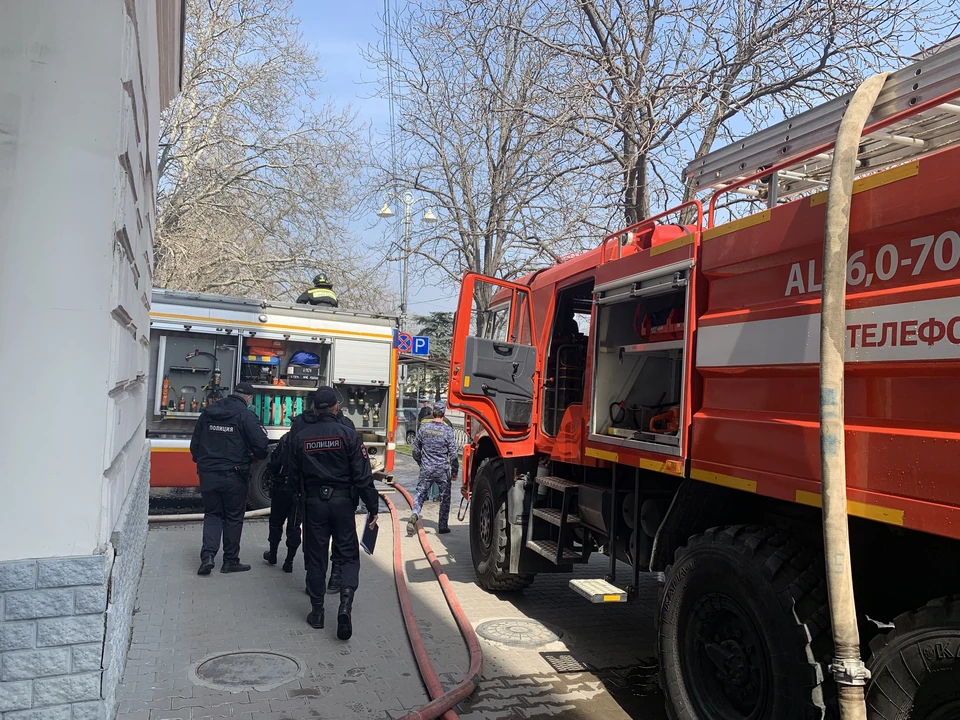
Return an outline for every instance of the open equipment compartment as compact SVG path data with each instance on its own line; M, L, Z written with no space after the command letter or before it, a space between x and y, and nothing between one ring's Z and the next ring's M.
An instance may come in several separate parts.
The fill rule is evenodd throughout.
M682 455L681 431L684 379L684 359L688 334L686 326L689 291L688 275L692 262L683 262L629 278L618 287L598 287L595 368L590 432L593 440L649 451L677 456Z
M236 379L238 337L224 333L191 331L163 331L159 338L156 365L158 369L153 408L154 416L169 420L178 419L196 419L207 405L230 394Z
M386 441L387 430L392 344L361 339L340 338L335 341L332 363L332 385L340 397L341 410L354 424L365 440L374 441L374 435L381 443Z
M293 418L312 407L313 392L320 386L326 383L332 339L319 337L307 339L285 336L282 340L259 335L244 337L241 358L241 380L251 382L256 392L251 407L265 428L285 428L291 425ZM302 360L303 354L309 356L309 360ZM294 358L301 362L293 363Z

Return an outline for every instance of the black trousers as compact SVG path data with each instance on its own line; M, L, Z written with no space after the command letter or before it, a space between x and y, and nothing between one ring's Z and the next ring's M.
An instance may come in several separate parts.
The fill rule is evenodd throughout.
M200 487L204 508L204 518L201 557L215 556L219 550L222 536L224 562L233 563L239 561L239 549L248 490L248 480L238 472L228 473L201 473L200 478Z
M355 516L357 502L349 497L335 496L328 500L312 497L307 497L304 530L304 557L306 569L306 590L313 600L323 599L326 589L326 577L331 540L335 559L341 568L342 588L357 589L359 584L360 556Z
M286 522L286 545L292 556L301 544L301 511L298 494L290 482L278 482L274 484L271 499L271 511L269 521L269 531L268 540L271 548L278 546L283 536L283 527Z
M302 516L303 512L298 500L298 495L296 490L290 482L283 482L274 485L271 501L268 542L271 547L279 545L283 535L283 527L286 522L286 546L292 556L301 545L302 539ZM331 557L332 564L336 567L340 567L341 561L338 546L334 544ZM304 553L305 559L307 548L304 544Z

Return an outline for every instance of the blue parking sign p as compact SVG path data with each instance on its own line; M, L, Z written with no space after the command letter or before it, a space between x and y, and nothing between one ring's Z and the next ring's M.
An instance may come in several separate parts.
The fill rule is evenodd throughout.
M415 355L429 355L429 338L425 336L413 336L413 348L412 353Z

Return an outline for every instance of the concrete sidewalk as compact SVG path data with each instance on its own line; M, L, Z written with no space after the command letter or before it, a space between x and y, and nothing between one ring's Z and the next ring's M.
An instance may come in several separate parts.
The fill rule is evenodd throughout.
M388 719L401 717L428 701L403 626L392 572L392 525L384 506L376 555L362 557L361 585L355 605L355 635L347 644L335 638L336 596L327 596L328 627L315 632L304 621L309 610L301 554L291 575L261 561L267 534L266 521L246 523L240 557L254 567L248 574L197 576L200 523L151 528L127 668L119 692L119 720L150 720L233 717L281 720ZM436 535L437 502L425 505L424 522L431 543L473 625L478 629L485 658L481 688L457 710L463 720L520 720L561 717L565 720L659 720L665 717L655 684L653 616L657 606L657 583L647 580L638 603L593 606L567 588L571 575L542 575L522 594L497 596L484 592L475 584L467 523L451 518L452 534ZM415 536L407 539L403 530L410 511L400 493L390 495L400 514L405 573L419 628L445 688L452 688L463 680L468 667L468 653L434 575ZM413 490L418 468L409 457L397 456L396 481ZM607 558L597 556L573 576L601 577L607 570ZM250 686L254 659L280 677ZM247 653L226 660L227 670L198 665L221 653ZM214 685L237 682L230 692ZM260 650L271 654L254 657L248 653Z
M361 586L355 604L355 634L348 643L336 640L336 596L327 596L327 628L315 631L304 622L311 605L304 591L303 555L299 555L291 575L263 562L261 555L266 546L267 524L262 521L245 524L240 558L254 567L247 573L224 575L217 569L208 577L196 576L201 526L197 523L151 528L124 681L118 690L119 720L149 720L234 717L271 719L378 719L402 714L428 701L403 629L392 571L392 534L389 522L382 523L376 555L362 557ZM199 683L194 673L199 662L222 653L262 650L292 658L296 665L271 655L268 670L295 673L295 677L273 689L236 688L234 693Z

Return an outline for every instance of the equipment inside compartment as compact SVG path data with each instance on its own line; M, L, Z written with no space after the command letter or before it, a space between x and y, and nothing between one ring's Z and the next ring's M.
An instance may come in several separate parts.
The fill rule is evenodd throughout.
M241 378L252 383L257 391L252 407L265 427L288 427L296 415L312 408L313 390L327 384L331 344L266 340L245 337L241 365ZM350 385L337 383L333 385L341 400L341 411L359 428L386 428L386 411L387 387Z
M216 335L177 331L161 335L157 361L163 380L157 385L154 409L167 428L196 418L206 406L234 392L235 378L253 385L255 393L250 406L266 428L289 427L297 415L312 408L313 394L318 387L328 384L333 343L329 340L302 341ZM336 383L333 387L341 398L341 410L359 429L378 430L377 436L386 434L389 386Z
M388 387L335 384L334 388L337 392L341 400L341 409L346 417L353 421L357 429L368 428L386 428L387 422L386 404Z
M243 339L240 375L242 381L250 382L256 391L251 407L265 427L290 427L293 418L312 407L313 391L326 384L331 345L327 342L307 342L291 340L274 340L254 336Z
M616 437L665 452L675 453L679 447L680 408L682 387L685 327L685 282L676 287L667 286L666 292L603 305L598 308L597 360L592 433Z
M187 332L167 335L161 338L158 361L159 375L162 379L154 403L154 415L174 418L195 418L205 407L230 394L233 389L233 379L236 375L237 338Z

